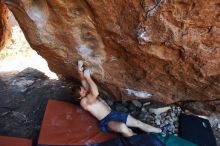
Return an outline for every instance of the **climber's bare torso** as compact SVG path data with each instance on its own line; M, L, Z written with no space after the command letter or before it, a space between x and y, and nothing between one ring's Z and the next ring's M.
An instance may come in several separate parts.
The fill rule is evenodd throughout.
M95 117L99 120L101 120L107 116L111 111L111 109L107 104L106 102L99 98L92 102L88 102L90 101L85 97L86 98L81 99L80 105L81 103L82 108L88 111Z

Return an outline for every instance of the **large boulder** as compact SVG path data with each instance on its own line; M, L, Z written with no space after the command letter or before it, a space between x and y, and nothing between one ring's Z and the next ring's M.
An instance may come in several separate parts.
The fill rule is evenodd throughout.
M77 60L81 59L86 61L87 66L91 67L95 73L93 76L100 88L104 89L109 95L117 99L124 100L131 98L146 98L151 94L153 100L169 103L181 101L203 101L220 99L220 12L220 4L218 0L183 0L143 0L139 1L129 0L73 0L4 0L5 3L15 16L26 37L32 48L48 61L50 68L55 72L67 78L78 79L76 64Z

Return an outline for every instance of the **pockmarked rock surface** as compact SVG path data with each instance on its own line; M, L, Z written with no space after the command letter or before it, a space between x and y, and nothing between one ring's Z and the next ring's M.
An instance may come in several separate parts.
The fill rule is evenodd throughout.
M155 1L151 0L128 0L124 1L120 0L100 0L96 1L90 0L67 0L63 1L59 0L4 0L5 3L15 16L26 37L32 48L48 61L50 68L55 72L67 78L78 79L76 64L77 60L81 59L85 61L87 66L91 67L94 73L93 77L99 85L99 87L105 90L108 94L116 99L125 100L131 98L146 98L150 96L154 100L160 101L166 103L171 103L181 101L201 101L216 100L220 99L220 4L218 0L189 0L185 1L175 0L159 0Z

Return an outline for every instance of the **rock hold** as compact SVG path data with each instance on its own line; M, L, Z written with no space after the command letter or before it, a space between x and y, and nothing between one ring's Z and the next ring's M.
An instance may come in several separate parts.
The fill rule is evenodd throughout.
M140 101L136 100L132 100L132 102L137 108L141 108L142 107L142 103Z
M150 108L149 111L151 113L153 113L157 115L162 113L166 112L172 108L170 107L163 107L161 108L156 108L156 109L154 108Z

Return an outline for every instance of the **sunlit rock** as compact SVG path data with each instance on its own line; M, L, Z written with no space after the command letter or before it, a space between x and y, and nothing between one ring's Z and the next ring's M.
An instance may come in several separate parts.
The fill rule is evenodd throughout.
M0 0L0 50L4 48L5 44L6 45L10 38L10 27L8 21L8 9Z

